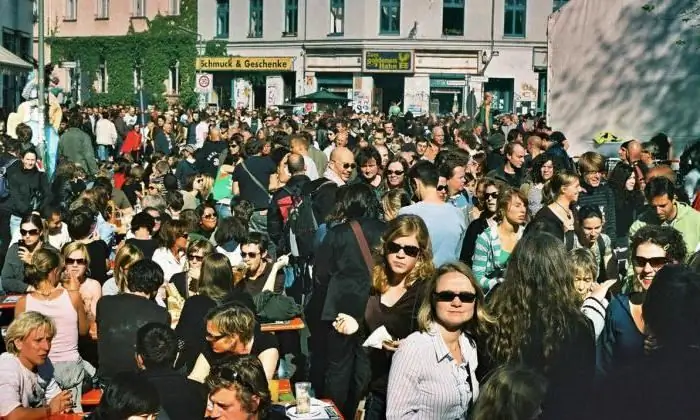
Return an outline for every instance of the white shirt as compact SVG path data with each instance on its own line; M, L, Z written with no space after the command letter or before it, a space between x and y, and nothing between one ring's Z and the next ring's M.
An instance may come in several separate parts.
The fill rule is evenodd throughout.
M306 168L306 175L309 177L311 181L313 181L319 178L319 174L316 166L314 161L313 161L311 157L305 155L303 156Z
M96 138L96 143L99 145L115 145L118 135L116 128L113 122L106 118L101 118L96 124L95 134Z
M37 408L47 406L49 401L62 391L54 379L54 369L49 359L34 372L31 371L21 364L17 356L9 353L2 353L0 357L0 416L8 416L16 407Z
M152 259L155 262L163 269L164 275L164 282L168 283L173 275L185 271L185 266L186 260L184 251L181 254L179 263L169 249L160 246L154 253Z
M195 147L200 149L203 145L206 139L208 132L208 124L203 121L198 124L197 125L195 129L196 139L196 143Z

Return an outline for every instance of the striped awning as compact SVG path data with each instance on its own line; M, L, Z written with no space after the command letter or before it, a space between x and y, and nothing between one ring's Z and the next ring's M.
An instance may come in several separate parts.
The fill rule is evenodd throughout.
M19 57L4 47L0 46L0 73L13 72L27 72L32 70L33 66L29 63Z

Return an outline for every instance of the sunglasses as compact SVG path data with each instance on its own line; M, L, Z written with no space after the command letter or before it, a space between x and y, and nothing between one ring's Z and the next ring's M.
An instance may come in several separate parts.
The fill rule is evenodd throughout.
M203 261L204 257L204 256L193 255L189 255L188 258L191 261L199 261L199 262Z
M642 268L649 264L653 269L657 270L670 262L672 262L666 257L660 257L646 258L637 256L633 258L633 262L634 266Z
M498 200L499 194L498 192L495 192L491 193L484 193L484 199L487 200L493 198Z
M343 169L350 169L354 170L355 169L357 165L354 163L342 163L341 165Z
M32 229L28 230L20 229L20 232L21 236L25 236L30 235L32 236L40 234L38 229Z
M457 297L463 303L473 303L476 298L476 294L469 292L463 292L457 293L450 291L444 291L440 292L433 292L433 296L437 302L451 302Z
M208 214L203 214L203 216L202 217L206 219L212 219L217 218L217 215L212 213L206 213Z
M241 254L243 258L247 257L251 259L252 259L256 258L259 253L257 252L241 252Z
M214 335L207 332L205 336L206 341L213 343L218 341L228 336L224 334L220 335Z
M396 254L403 250L406 255L413 258L417 257L420 253L420 248L416 246L408 245L401 245L397 243L393 242L388 242L386 246L387 250L389 254Z
M437 192L442 192L447 191L447 185L441 185L437 186Z
M405 172L402 170L397 170L393 171L391 170L387 170L386 173L387 175L391 175L400 176L404 174Z
M252 395L258 395L259 393L255 391L252 385L242 378L239 373L227 367L215 367L211 369L212 374L217 376L227 381L232 382L236 382L248 390Z
M86 259L84 258L75 258L77 259L71 258L67 258L65 259L66 265L86 265Z

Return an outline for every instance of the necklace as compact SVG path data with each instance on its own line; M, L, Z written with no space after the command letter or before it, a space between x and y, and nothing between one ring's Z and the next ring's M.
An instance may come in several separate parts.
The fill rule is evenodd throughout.
M46 298L50 297L52 293L57 289L55 287L49 291L36 290L37 293L42 296Z
M567 209L558 202L556 201L553 202L564 211L566 216L568 220L571 220L573 217L571 210Z

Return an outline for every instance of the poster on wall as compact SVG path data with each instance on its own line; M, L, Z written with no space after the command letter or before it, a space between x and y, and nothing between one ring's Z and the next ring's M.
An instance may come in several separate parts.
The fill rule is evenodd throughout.
M281 76L266 76L266 108L277 106L283 104L284 100L284 82Z
M245 79L237 78L232 80L232 108L245 108L252 109L254 104L254 96L251 82Z
M410 112L415 116L423 115L429 112L430 102L430 79L427 77L406 77L404 84L404 112Z
M303 95L309 94L317 91L317 77L313 74L306 74L304 82L304 88L302 94ZM317 110L317 105L313 103L305 103L304 106L306 112L313 112Z

